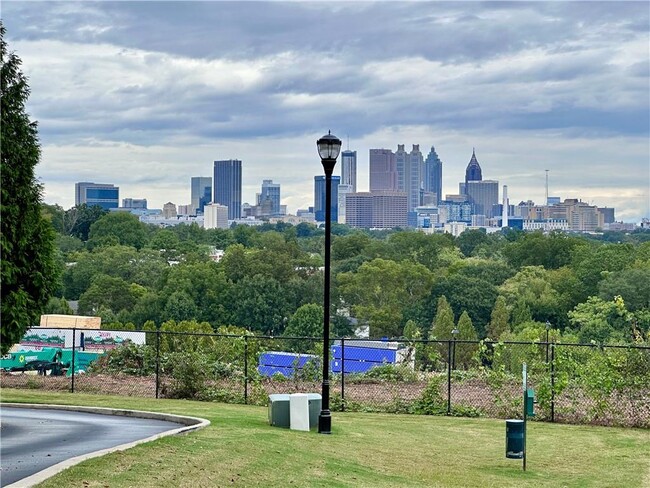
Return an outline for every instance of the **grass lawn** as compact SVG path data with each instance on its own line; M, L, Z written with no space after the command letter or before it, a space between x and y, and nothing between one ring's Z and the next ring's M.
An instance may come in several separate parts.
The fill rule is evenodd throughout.
M266 409L260 407L174 400L163 400L3 389L2 401L84 405L169 412L207 418L213 423L210 427L187 435L170 437L82 463L52 478L39 486L56 488L69 487L189 487L193 488L243 486L288 487L593 487L650 487L650 431L644 430L560 425L532 422L528 424L528 471L522 472L521 461L505 459L505 424L503 420L355 413L334 413L332 435L292 431L268 426Z

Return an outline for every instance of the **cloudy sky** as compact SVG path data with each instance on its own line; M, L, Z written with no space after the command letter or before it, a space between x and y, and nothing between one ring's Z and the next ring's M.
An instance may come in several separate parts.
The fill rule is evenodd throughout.
M37 172L45 188L45 201L72 207L76 180L118 184L121 197L148 198L149 208L160 208L164 202L190 203L190 176L211 176L213 160L235 158L243 160L243 200L253 203L263 178L282 184L282 199L291 213L313 204L313 176L322 173L314 142L329 129L358 153L358 190L367 190L369 148L397 149L397 144L419 144L425 155L433 145L443 162L443 193L456 193L474 146L485 178L508 185L512 204L524 199L544 202L545 169L549 169L549 194L617 208L617 220L636 221L650 216L650 8L649 2L324 2L33 2L4 0L1 13L9 45L21 58L33 92L27 108L39 125L43 156Z

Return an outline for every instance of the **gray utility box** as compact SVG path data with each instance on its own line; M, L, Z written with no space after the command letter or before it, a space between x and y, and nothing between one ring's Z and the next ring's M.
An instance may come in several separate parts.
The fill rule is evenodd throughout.
M290 394L271 394L269 397L268 410L269 424L277 427L290 428ZM309 419L310 429L316 428L318 424L318 419L322 406L322 398L321 394L313 393L308 393L309 415Z

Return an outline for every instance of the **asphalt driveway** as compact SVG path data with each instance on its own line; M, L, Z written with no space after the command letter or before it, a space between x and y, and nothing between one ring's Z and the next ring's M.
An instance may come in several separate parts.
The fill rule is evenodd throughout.
M168 421L50 409L10 408L0 406L0 486L6 486L67 459L81 455L139 440L171 430L179 428L180 424Z

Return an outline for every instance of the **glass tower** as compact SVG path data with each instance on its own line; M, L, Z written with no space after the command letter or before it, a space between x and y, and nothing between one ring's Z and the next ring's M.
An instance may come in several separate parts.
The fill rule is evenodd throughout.
M228 220L241 219L242 193L242 164L241 160L231 160L224 160L214 161L213 186L213 203L217 203L228 207Z

